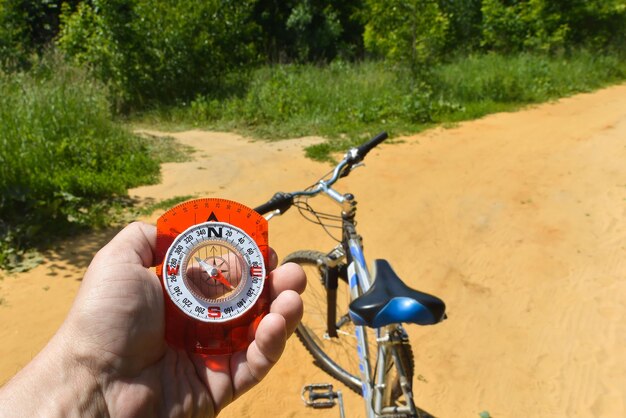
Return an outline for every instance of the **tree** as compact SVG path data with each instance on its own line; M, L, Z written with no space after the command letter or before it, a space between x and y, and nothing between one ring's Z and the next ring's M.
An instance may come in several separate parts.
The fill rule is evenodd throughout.
M468 52L477 49L480 45L481 27L482 15L481 10L482 0L438 0L440 10L449 19L449 25L444 48L446 52L457 52L455 51Z
M368 13L368 17L365 29L364 40L366 48L371 52L409 65L414 72L421 72L425 71L439 58L445 42L450 20L440 9L437 2L432 0L392 0L388 1L374 0L367 0Z
M360 17L363 5L361 0L351 1L313 0L291 0L287 1L271 0L257 0L254 9L254 20L262 29L262 49L268 62L288 62L292 61L305 62L327 62L337 57L352 58L361 54L363 49L362 39L363 27Z
M41 0L37 1L19 0L0 0L0 67L7 69L20 69L27 68L30 64L31 55L41 54L46 47L57 35L59 28L59 19L62 3L76 4L78 0L65 1L59 0Z
M502 52L536 51L549 52L567 51L573 47L587 47L598 50L612 47L623 50L626 21L626 8L621 0L483 0L482 9L483 18L482 29L482 44L485 48Z
M185 0L158 2L147 0L94 0L90 3L84 2L75 10L65 8L58 45L66 54L79 63L90 66L98 77L110 85L123 108L142 108L152 102L173 103L192 99L198 95L216 95L258 59L254 41L258 36L258 28L251 20L253 0L211 0L200 2Z

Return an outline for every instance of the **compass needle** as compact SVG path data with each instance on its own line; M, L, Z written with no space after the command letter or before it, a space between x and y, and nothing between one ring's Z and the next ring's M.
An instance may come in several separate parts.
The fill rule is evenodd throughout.
M196 256L195 259L209 276L211 278L219 282L231 290L235 289L229 281L223 276L222 271L216 268L216 263L214 262L213 266L210 265Z
M233 290L236 288L230 283L229 283L227 279L223 276L221 271L217 270L215 275L214 277L212 276L214 278L219 281L225 286L231 290Z

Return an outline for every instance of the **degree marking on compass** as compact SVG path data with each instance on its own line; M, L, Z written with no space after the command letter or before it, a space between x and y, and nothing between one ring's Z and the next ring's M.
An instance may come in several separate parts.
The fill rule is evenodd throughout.
M176 259L173 253L177 243L181 243L190 251L198 244L207 241L207 235L210 242L216 239L230 245L240 250L239 255L244 257L240 260L246 264L242 266L244 270L249 269L253 262L263 264L263 259L261 254L256 253L252 256L246 252L253 249L260 250L252 238L258 234L249 235L244 231L234 225L231 233L227 227L221 239L217 236L220 232L220 224L225 222L219 222L217 225L213 224L206 224L200 227L196 226L188 229L189 240L193 239L193 243L189 241L183 243L185 237L179 236L168 250L169 260ZM241 298L236 298L225 304L221 304L224 314L222 319L236 317L247 311L251 303L258 298L264 277L256 277L248 272L246 280L245 278L246 287L237 292L238 286L234 289ZM198 318L205 322L224 322L220 319L212 318L206 318L203 313L197 310L199 306L207 309L207 302L210 306L211 301L199 300L195 294L189 294L189 288L183 283L182 290L186 293L182 293L188 300L176 296L173 292L169 294L179 307L185 312L192 317ZM219 245L213 246L213 243L209 243L202 251L196 254L204 259L207 265L212 264L219 269L221 273L225 273L224 266L229 264L222 257L224 256L224 252L228 246ZM168 289L173 289L174 283L169 282L168 278L164 277ZM207 234L199 238L193 232L198 232L199 230ZM209 254L214 254L214 259L209 264ZM219 280L215 279L214 285L220 286ZM216 232L210 231L208 228L214 229ZM244 239L243 244L238 240ZM191 301L193 305L187 305ZM240 219L236 215L235 219ZM225 278L225 274L220 275ZM254 278L253 282L248 282ZM228 284L232 287L232 282ZM228 216L229 220L233 217ZM239 304L244 306L237 306Z

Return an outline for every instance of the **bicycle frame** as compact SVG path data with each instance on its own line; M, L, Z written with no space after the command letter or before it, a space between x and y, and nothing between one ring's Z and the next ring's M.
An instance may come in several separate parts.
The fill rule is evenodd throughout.
M407 337L400 323L376 329L377 355L377 363L375 381L372 377L369 348L367 340L367 333L364 326L355 326L362 392L368 418L374 418L380 415L408 412L416 416L417 412L412 397L411 383L407 378L395 346ZM341 273L347 274L347 278L350 289L350 299L354 300L370 288L373 280L368 269L363 253L363 247L361 237L357 234L355 225L356 203L353 195L344 195L342 218L342 242L341 249L343 254L337 254L338 247L330 253L329 257L338 260L344 255L348 264L347 271L342 272L336 267L328 270L325 279L325 284L327 291L327 332L330 337L337 336L336 330L337 324L335 316L336 308L336 291L338 284L338 278ZM385 382L385 373L388 355L393 356L399 377L402 390L407 403L406 410L395 407L383 408L383 393Z
M376 376L372 377L372 372L367 333L364 326L355 326L357 342L357 354L359 358L359 370L362 378L354 383L360 384L368 418L375 418L382 415L408 413L412 416L417 416L417 409L414 404L411 383L408 379L395 346L409 339L401 324L398 323L375 329L377 349L376 366ZM323 192L342 206L342 242L327 254L322 264L326 267L322 272L327 295L326 334L328 338L336 338L341 325L350 320L347 314L337 321L336 315L338 283L340 279L348 283L350 290L350 299L354 300L367 291L372 286L373 280L364 257L362 241L356 230L355 224L356 202L351 194L342 195L330 188L325 188ZM392 356L399 378L402 391L407 405L403 407L383 406L383 392L385 388L385 372L389 357ZM281 213L277 211L267 215L268 220ZM343 264L344 259L347 265Z

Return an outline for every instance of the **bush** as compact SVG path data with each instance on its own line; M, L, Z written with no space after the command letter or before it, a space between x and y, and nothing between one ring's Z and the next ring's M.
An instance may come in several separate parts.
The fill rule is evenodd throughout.
M519 54L512 56L505 56L494 54L473 56L440 66L436 71L432 82L444 97L452 97L464 105L498 103L509 104L516 103L523 104L543 101L597 88L626 78L626 64L616 56L595 54L584 51L578 51L567 57L553 58L544 55L530 54Z
M611 49L623 50L625 41L626 11L622 0L525 0L521 1L483 0L481 9L483 17L482 28L482 45L488 49L500 52L560 52L582 47L604 50Z
M29 73L0 74L0 266L7 263L7 248L23 248L45 241L50 237L76 227L103 224L109 198L126 195L127 188L155 181L158 177L158 163L152 160L143 141L112 122L106 91L101 84L90 81L84 72L65 65L57 59L36 65Z
M254 5L253 20L262 28L258 46L267 61L274 63L299 62L328 62L337 57L347 59L361 56L363 51L362 42L363 26L360 13L363 7L363 0L352 0L345 3L331 0L293 0L289 1L257 0Z
M293 135L351 133L358 127L365 131L369 125L384 120L390 121L404 118L403 103L396 98L411 94L411 86L398 83L396 69L381 62L355 64L343 62L335 62L326 68L310 65L293 65L271 66L258 69L251 78L245 95L224 101L216 101L200 97L191 104L190 113L181 115L184 119L194 120L196 124L226 124L255 130L257 134L283 137Z
M233 129L272 139L310 135L325 135L333 140L313 148L309 155L326 160L329 152L342 150L384 129L392 134L413 133L433 124L471 119L490 113L514 109L526 104L539 102L597 88L626 79L626 62L617 55L602 55L579 51L561 57L526 53L510 55L485 54L458 58L448 63L433 66L426 76L416 80L409 69L379 61L358 63L334 62L328 66L298 65L267 66L254 72L244 95L219 101L210 97L199 97L188 106L162 110L157 120L215 129Z
M442 115L459 108L457 104L445 101L427 82L406 83L412 77L409 70L380 61L356 63L336 61L328 66L300 65L269 66L260 68L252 74L246 94L225 100L216 100L209 97L199 97L188 106L175 108L158 115L160 121L168 120L175 124L190 123L194 126L215 129L237 129L273 139L305 135L325 135L331 137L348 137L348 143L362 140L386 128L396 131L419 130L425 125L438 120Z
M75 4L80 0L41 0L37 1L21 0L0 0L0 67L6 70L25 69L31 65L31 59L33 55L41 55L57 34L59 26L59 19L62 3Z
M108 1L95 0L80 4L76 10L66 7L62 16L62 27L58 41L58 46L78 63L88 65L100 80L110 85L120 109L124 110L148 107L153 104L183 102L201 94L226 95L230 87L237 86L243 73L257 58L254 40L257 35L257 27L250 19L252 0L213 0L200 2L189 0L179 0L168 2L157 2L145 0L116 0Z
M366 48L371 52L408 65L417 74L428 70L430 66L437 62L445 45L449 23L449 19L440 9L437 2L433 0L396 0L390 1L368 0L367 22L365 27L364 40Z

